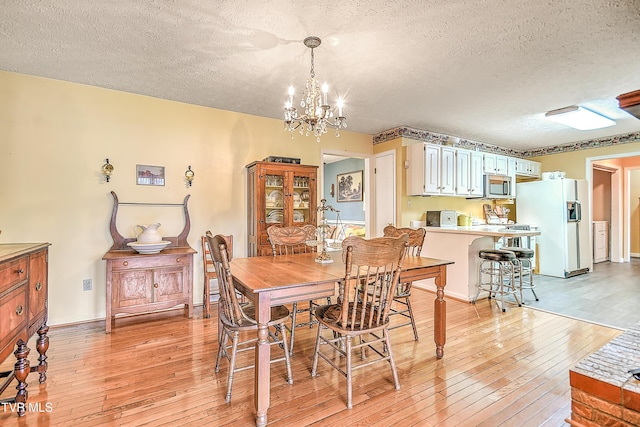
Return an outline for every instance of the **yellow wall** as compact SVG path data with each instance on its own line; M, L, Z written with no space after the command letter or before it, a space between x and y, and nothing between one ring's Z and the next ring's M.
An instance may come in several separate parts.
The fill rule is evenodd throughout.
M108 229L112 206L110 191L115 191L121 202L149 202L180 203L190 193L189 209L192 225L189 242L194 249L200 250L199 236L207 230L234 235L234 250L237 256L245 255L246 219L245 165L270 155L278 155L301 158L304 164L321 165L320 148L372 154L371 136L342 131L338 140L331 131L317 144L314 137L295 136L293 140L283 129L282 121L219 110L93 87L0 71L0 195L2 202L0 213L0 243L50 241L50 324L59 324L103 318L105 314L105 262L100 259L113 243ZM180 209L164 208L127 207L120 210L118 228L123 235L133 238L135 225L160 222L162 235L175 236L183 227L183 217ZM166 185L161 188L135 185L135 164L158 165L166 167ZM203 278L200 257L196 254L194 301L200 304ZM107 157L115 168L110 184L104 181L100 168ZM195 179L191 188L185 184L184 173L190 164L195 172ZM82 292L82 279L93 279L93 291Z

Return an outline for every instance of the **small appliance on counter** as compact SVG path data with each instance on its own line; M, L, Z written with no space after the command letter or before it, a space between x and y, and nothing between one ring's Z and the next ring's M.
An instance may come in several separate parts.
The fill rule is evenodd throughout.
M473 217L462 214L459 214L457 218L457 222L458 226L467 226L467 227L472 225L472 218Z
M426 211L426 226L435 227L452 227L457 226L457 212L452 210L444 210L440 211Z

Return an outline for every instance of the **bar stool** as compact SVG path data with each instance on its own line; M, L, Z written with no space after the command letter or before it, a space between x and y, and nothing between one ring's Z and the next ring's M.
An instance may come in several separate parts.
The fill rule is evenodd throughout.
M517 287L519 288L520 300L524 305L523 289L528 289L532 292L536 301L540 301L534 289L533 276L532 260L534 256L534 251L531 249L520 247L503 247L502 249L514 252L516 256L515 270L514 274L518 277Z
M517 261L515 253L507 250L489 249L479 250L479 257L481 260L479 268L478 290L472 301L475 304L481 291L485 291L489 293L488 299L491 299L493 295L502 311L506 311L504 300L505 293L513 295L516 303L521 306L520 301L518 300L514 274ZM500 301L496 300L498 295L500 296ZM486 276L487 280L483 280Z

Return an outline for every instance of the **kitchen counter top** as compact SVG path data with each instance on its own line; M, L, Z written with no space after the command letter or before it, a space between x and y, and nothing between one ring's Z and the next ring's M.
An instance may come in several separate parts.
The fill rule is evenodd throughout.
M515 230L506 228L505 225L481 225L477 226L462 226L440 227L424 227L427 232L440 233L448 233L472 235L498 237L536 236L541 234L540 231L534 230Z

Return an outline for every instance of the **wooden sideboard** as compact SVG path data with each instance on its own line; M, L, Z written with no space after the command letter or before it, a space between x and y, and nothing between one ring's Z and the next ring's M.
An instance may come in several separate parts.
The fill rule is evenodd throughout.
M0 399L0 403L14 403L19 417L25 414L28 394L26 378L30 372L39 372L39 383L46 382L47 361L46 352L49 346L47 319L48 315L48 243L21 243L16 244L0 244L0 362L4 360L13 352L17 360L12 371L0 372L0 395L14 379L18 381L16 398ZM28 339L37 332L39 336L35 344L39 355L37 366L31 366L28 358L30 350L27 346Z
M187 205L190 196L186 196L182 204L119 202L116 194L111 192L114 202L110 225L110 232L114 241L112 248L101 258L106 261L106 312L105 327L106 333L110 333L117 314L138 314L173 308L184 304L185 316L191 318L193 313L193 255L197 252L187 244L187 238L190 228L190 220ZM139 254L127 245L137 239L123 237L118 231L116 225L119 205L136 205L173 206L182 207L185 218L185 225L179 236L162 238L171 242L167 247L157 254Z

